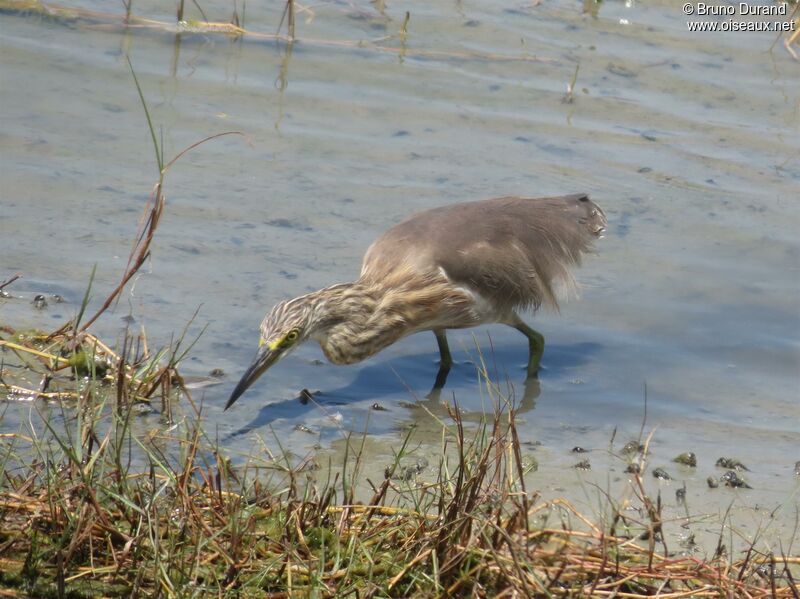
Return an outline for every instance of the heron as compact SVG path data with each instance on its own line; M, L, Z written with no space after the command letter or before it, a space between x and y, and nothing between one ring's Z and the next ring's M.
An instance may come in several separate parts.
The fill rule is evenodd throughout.
M546 304L558 310L558 298L576 287L571 268L579 265L595 238L601 237L607 223L603 210L584 193L544 198L506 197L448 205L418 212L391 228L370 245L364 256L360 275L357 281L338 284L276 304L261 322L258 352L227 400L226 410L269 368L305 341L317 341L328 361L336 365L361 362L404 337L422 331L434 332L440 355L440 381L444 380L453 362L445 331L498 322L515 328L527 337L529 345L528 377L537 377L544 348L544 336L523 322L518 312L526 310L534 312Z

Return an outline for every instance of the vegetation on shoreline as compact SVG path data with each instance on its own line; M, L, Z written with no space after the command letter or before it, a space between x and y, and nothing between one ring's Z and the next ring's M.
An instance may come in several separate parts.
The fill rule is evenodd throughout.
M221 597L344 596L447 596L451 595L561 597L798 597L796 577L800 558L760 553L754 548L733 561L722 553L709 560L668 552L661 542L660 502L646 496L639 473L632 476L645 520L635 521L630 510L616 512L605 526L588 520L564 500L544 502L526 489L513 405L500 399L494 416L468 431L455 408L442 426L443 450L432 481L420 482L402 472L401 462L408 454L408 437L367 502L357 503L354 490L362 479L363 441L351 438L344 460L320 483L304 461L296 465L288 454L233 467L223 449L201 430L201 411L180 419L172 430L141 436L131 425L136 412L117 387L109 386L106 400L81 402L72 409L64 409L58 423L40 411L47 434L26 431L0 437L0 587L9 596L67 597L216 595Z

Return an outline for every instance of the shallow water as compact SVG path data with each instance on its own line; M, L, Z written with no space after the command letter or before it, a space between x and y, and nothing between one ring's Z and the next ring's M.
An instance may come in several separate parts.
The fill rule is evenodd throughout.
M515 330L495 326L450 334L456 365L443 392L471 416L491 407L475 372L479 346L493 379L510 384L522 405L521 437L541 466L530 483L547 497L566 495L589 510L598 503L598 487L617 497L625 485L624 465L606 451L614 434L617 448L641 431L647 386L646 433L655 429L650 465L666 467L676 480L659 484L671 514L681 514L673 493L685 480L692 513L723 514L731 502L741 513L741 534L752 536L777 507L768 537L790 539L798 506L798 479L792 471L800 455L800 290L798 224L800 93L796 63L768 33L689 33L679 7L670 2L600 4L594 16L575 3L410 3L380 11L375 3L323 3L299 15L292 53L273 42L198 35L118 29L8 14L0 15L2 126L0 130L0 280L21 272L10 300L0 300L0 324L51 329L75 313L95 263L95 305L118 283L139 216L157 174L151 141L125 58L130 56L169 156L204 137L232 129L247 134L208 142L180 160L167 177L168 206L150 260L115 311L96 324L94 332L110 342L119 337L129 314L146 327L152 347L167 342L199 311L189 333L208 327L181 371L199 377L218 367L228 374L223 384L194 393L204 404L206 423L233 452L252 452L254 435L302 455L317 447L338 452L345 432L369 430L375 472L381 472L412 421L423 452L437 453L439 434L418 402L444 413L435 399L425 401L436 372L436 345L430 333L409 337L361 365L337 367L324 362L319 348L305 345L264 376L229 412L221 413L227 396L254 352L262 315L274 302L357 276L363 251L378 234L415 210L458 201L513 194L533 196L588 191L609 216L609 231L579 273L583 297L531 319L548 340L539 388L524 388L525 341ZM732 455L747 463L753 491L705 488L717 457ZM246 28L272 34L280 20L280 4L269 8L247 7ZM1 426L12 431L28 418L29 404L8 405ZM29 303L35 293L60 293L68 301L37 312ZM210 20L228 20L231 3L221 0L202 3ZM153 2L135 4L136 13L168 22L175 17ZM696 472L670 463L671 457L689 449L699 454ZM573 470L575 445L590 449L591 472ZM368 42L400 31L406 9L411 14L406 41ZM561 101L579 64L574 103ZM304 387L321 393L305 406L295 398ZM109 11L107 3L85 1L80 6Z

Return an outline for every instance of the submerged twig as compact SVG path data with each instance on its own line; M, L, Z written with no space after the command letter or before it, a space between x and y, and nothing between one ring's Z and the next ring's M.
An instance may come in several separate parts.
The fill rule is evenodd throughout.
M11 284L15 281L20 278L21 274L16 274L7 280L0 283L0 290L4 289L6 287Z

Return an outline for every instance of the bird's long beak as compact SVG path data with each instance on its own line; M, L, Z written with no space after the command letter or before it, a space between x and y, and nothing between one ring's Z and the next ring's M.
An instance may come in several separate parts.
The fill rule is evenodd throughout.
M254 359L233 391L224 409L226 410L233 405L240 396L271 366L280 358L282 352L278 349L272 349L267 345L263 345L259 349Z

